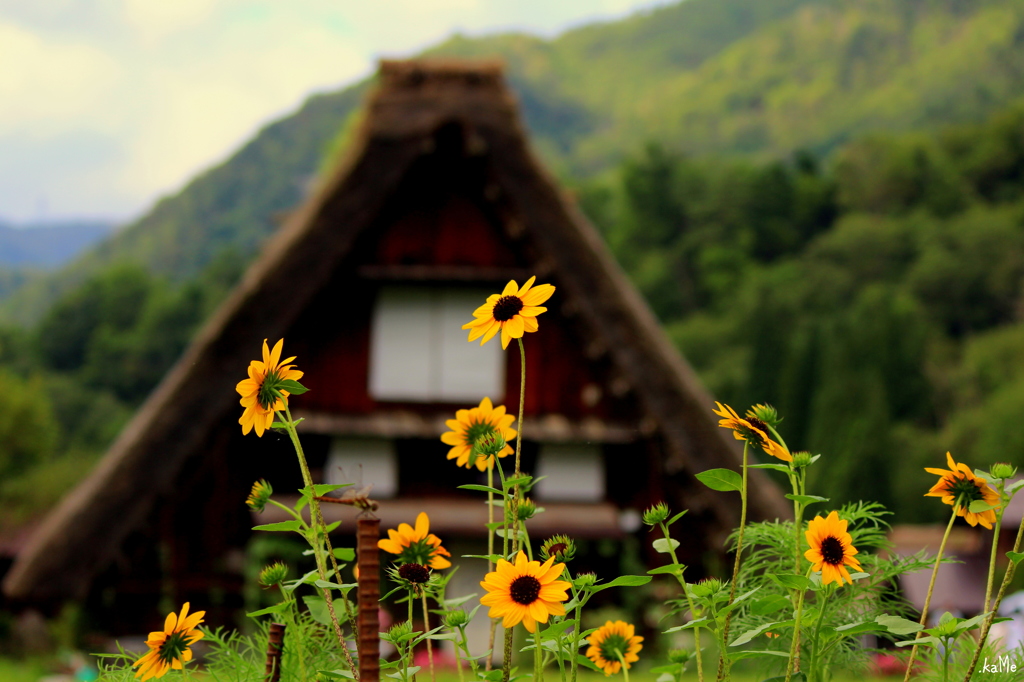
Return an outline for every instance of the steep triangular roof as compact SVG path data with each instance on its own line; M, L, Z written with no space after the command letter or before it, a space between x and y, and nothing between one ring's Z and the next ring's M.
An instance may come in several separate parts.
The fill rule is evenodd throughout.
M341 165L287 221L229 297L134 417L93 472L62 501L24 549L4 581L4 592L16 599L83 597L91 578L111 562L124 538L147 518L156 498L165 495L189 454L198 451L218 424L238 408L234 387L262 338L280 338L378 215L415 160L434 145L439 129L456 123L472 154L488 156L493 182L506 204L514 207L518 229L528 235L541 255L534 270L541 275L557 273L560 295L572 300L579 318L630 384L667 448L669 471L692 474L714 467L739 468L740 451L736 443L711 414L712 401L594 229L531 154L512 93L506 88L500 64L446 61L382 62L379 87L369 100L361 129ZM776 486L755 470L750 502L754 517L785 517L789 509ZM710 509L719 522L718 535L736 521L737 498L697 489L689 507Z

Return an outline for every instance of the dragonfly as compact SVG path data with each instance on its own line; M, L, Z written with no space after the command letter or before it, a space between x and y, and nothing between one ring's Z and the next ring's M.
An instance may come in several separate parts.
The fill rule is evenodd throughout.
M369 498L369 494L373 487L373 483L362 485L362 468L361 463L358 467L358 473L353 477L357 480L352 480L345 472L344 467L339 466L340 480L348 484L342 491L341 495L337 497L320 496L316 497L317 501L354 506L365 512L371 512L377 510L379 506L377 502Z

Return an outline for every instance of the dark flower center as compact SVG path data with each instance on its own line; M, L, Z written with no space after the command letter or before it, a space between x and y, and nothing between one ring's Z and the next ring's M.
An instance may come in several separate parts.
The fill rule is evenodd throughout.
M970 479L963 475L953 477L948 477L947 480L946 490L954 497L954 506L961 507L968 507L972 501L983 500L983 495L980 485L975 481Z
M161 660L168 664L175 660L180 660L185 649L189 647L186 641L186 633L182 631L178 631L170 634L160 647L158 655Z
M549 556L555 556L563 552L567 549L568 545L563 542L559 542L552 545L548 550Z
M400 566L398 571L401 578L413 583L421 584L429 581L429 571L427 567L423 565L414 563L407 563Z
M755 417L747 417L746 421L756 428L763 432L767 436L770 432L769 428L766 423L759 419Z
M522 576L516 579L511 583L509 593L512 600L522 605L528 605L533 603L538 599L541 585L538 579L532 576Z
M492 311L492 315L494 319L500 322L504 322L512 319L515 315L521 311L524 306L522 299L517 296L507 295L509 296L503 296L495 303Z
M820 550L824 562L832 566L838 566L844 564L844 550L842 542L837 538L833 536L827 536L821 541Z
M625 637L619 634L610 634L599 644L599 651L602 658L608 662L620 662L619 654L621 654L623 661L628 651L629 644Z

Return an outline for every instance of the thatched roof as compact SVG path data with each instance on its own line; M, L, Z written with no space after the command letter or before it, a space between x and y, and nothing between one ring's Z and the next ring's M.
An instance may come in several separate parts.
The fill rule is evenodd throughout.
M362 126L344 161L267 244L262 255L134 417L93 472L59 504L19 556L2 585L8 596L25 599L76 598L85 594L93 576L110 564L127 535L146 521L157 499L165 496L189 455L204 448L215 428L238 409L234 387L262 339L281 337L351 249L357 236L369 227L414 161L432 149L439 129L454 122L461 126L469 155L486 156L497 193L516 211L513 228L527 235L540 255L533 270L542 277L556 273L560 295L571 301L577 318L632 386L638 401L668 451L667 471L681 476L716 467L739 468L740 450L729 434L715 425L712 401L594 229L531 154L514 97L505 84L499 63L405 61L381 63L380 85L369 100ZM786 516L788 507L775 485L755 470L750 501L754 517ZM738 498L699 490L687 505L711 510L724 529L735 523Z

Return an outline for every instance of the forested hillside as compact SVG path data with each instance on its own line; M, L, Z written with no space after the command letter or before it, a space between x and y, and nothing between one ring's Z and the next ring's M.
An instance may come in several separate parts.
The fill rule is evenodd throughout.
M564 180L606 173L633 150L652 140L686 153L773 159L803 148L821 157L864 131L923 129L956 122L977 122L1012 101L1024 88L1024 0L689 0L620 21L583 27L549 40L520 35L451 39L427 53L441 55L502 57L521 101L534 145ZM226 247L248 258L276 227L282 214L297 204L338 146L369 84L359 83L342 91L313 97L295 114L270 125L224 163L204 173L107 242L61 272L26 286L0 306L0 319L21 323L37 321L54 299L106 265L127 260L180 282L194 276Z

